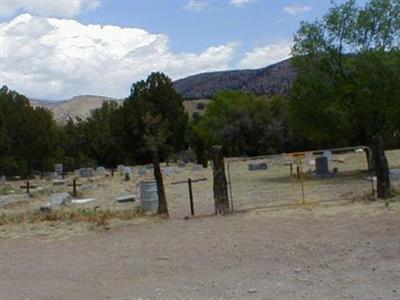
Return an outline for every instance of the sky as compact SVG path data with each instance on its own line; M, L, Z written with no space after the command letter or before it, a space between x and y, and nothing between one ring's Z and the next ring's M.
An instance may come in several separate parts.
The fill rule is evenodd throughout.
M119 98L128 96L132 83L146 78L151 72L162 71L174 80L198 73L223 70L261 68L288 58L293 44L293 36L302 21L312 21L321 18L331 6L331 0L290 0L284 1L260 0L73 0L0 0L0 84L31 97L54 100L67 99L76 95L100 95ZM337 0L337 4L345 1Z

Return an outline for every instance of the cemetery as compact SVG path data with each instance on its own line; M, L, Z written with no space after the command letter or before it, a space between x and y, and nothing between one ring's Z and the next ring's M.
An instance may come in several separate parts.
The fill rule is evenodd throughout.
M376 178L369 174L364 152L353 151L349 153L335 154L327 152L322 155L305 153L300 160L300 168L296 156L284 154L267 157L248 163L246 159L225 158L227 173L230 204L233 211L247 209L308 204L342 200L351 201L367 200L373 198L372 192L375 192ZM28 180L7 180L3 178L0 184L0 213L5 221L5 216L62 210L63 211L85 210L124 211L135 212L133 216L157 214L158 204L157 188L152 169L154 165L136 166L132 167L120 165L114 170L107 170L103 167L91 168L82 168L70 173L63 173L61 164L56 164L54 172L42 178L38 176ZM200 165L179 163L167 165L162 164L162 170L171 218L181 219L191 215L200 217L214 215L213 172L212 167L204 168ZM399 149L386 152L391 169L389 174L394 190L400 190L400 158Z
M209 0L161 1L49 0L43 1L1 1L2 32L0 112L0 300L32 300L255 299L400 300L400 0L289 1Z

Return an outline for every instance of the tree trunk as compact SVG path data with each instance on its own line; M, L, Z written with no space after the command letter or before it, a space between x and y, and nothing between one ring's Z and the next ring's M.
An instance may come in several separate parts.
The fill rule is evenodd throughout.
M373 137L372 141L372 145L373 159L377 180L377 194L378 198L386 199L391 197L391 192L389 174L389 168L387 159L384 152L384 145L382 136L378 135Z
M159 203L158 214L164 215L168 217L169 216L168 209L167 201L164 187L162 174L160 166L160 163L157 151L153 151L151 154L153 163L154 165L154 176L156 181L158 193Z
M225 214L230 212L229 204L229 199L228 195L227 182L225 172L224 160L222 146L213 146L213 164L214 186L213 188L214 192L215 210L215 214Z

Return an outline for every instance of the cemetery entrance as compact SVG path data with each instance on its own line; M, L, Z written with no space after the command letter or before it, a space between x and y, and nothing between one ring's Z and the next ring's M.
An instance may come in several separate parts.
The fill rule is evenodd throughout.
M369 148L365 146L347 148L322 150L257 157L225 158L229 189L229 193L232 209L234 211L258 208L293 206L306 204L345 200L351 201L373 197L374 189L374 184L368 161L368 154Z

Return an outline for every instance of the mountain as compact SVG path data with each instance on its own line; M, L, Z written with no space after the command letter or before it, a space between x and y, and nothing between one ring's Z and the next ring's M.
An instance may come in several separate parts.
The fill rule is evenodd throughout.
M193 112L203 113L208 102L216 93L226 90L244 90L259 95L276 95L278 94L287 95L296 75L290 59L260 69L248 70L239 70L205 73L191 76L174 82L175 89L182 95L185 100L193 100L191 101L185 101L184 106L191 116ZM64 123L70 118L74 119L78 118L85 119L89 116L92 110L101 107L102 103L107 100L121 101L123 100L109 98L101 96L85 95L81 96L76 96L68 100L58 101L49 101L31 98L31 105L44 107L52 111L55 119L59 123ZM200 101L204 104L199 106Z
M174 84L175 89L186 99L198 99L211 98L218 92L226 90L244 90L259 95L274 95L278 94L287 95L296 75L294 68L291 64L291 59L289 59L260 69L248 70L239 70L216 72L206 73L190 76L186 78L175 81Z
M74 119L78 118L85 119L90 116L91 111L95 109L100 107L104 101L110 100L119 101L119 100L101 96L87 95L83 95L72 97L71 99L59 101L48 101L34 98L30 98L31 105L35 107L38 106L46 108L52 111L55 120L59 123L65 123L70 118Z

